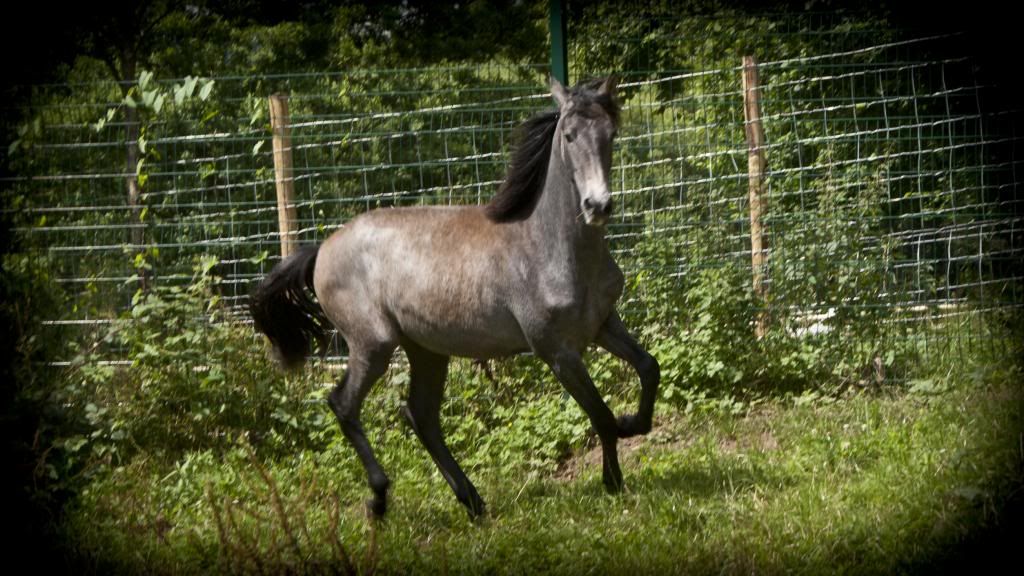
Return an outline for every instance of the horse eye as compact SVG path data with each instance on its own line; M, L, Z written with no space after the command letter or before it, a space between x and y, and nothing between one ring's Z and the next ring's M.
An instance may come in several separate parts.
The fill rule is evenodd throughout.
M570 133L565 133L565 138L567 142L572 143L575 139L574 135Z

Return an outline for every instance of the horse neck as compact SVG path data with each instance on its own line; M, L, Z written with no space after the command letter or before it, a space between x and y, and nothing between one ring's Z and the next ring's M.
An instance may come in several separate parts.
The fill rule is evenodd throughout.
M544 186L535 208L526 222L530 237L534 241L535 249L546 256L545 260L557 266L578 267L603 264L602 254L606 249L603 228L590 226L586 224L581 214L577 194L572 190L573 184L569 167L563 162L560 131L556 130Z

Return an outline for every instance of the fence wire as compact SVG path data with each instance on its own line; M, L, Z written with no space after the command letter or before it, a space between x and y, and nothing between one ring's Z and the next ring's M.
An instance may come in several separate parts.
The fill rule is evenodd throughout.
M1019 141L1009 111L986 108L987 87L977 83L970 58L937 50L948 38L899 39L876 24L837 28L822 23L797 28L780 17L767 32L716 28L718 21L697 18L655 19L645 15L608 24L584 12L570 23L572 79L617 72L624 114L613 163L616 207L607 235L631 283L624 302L625 313L643 320L657 287L685 294L709 270L750 277L751 246L740 52L754 53L760 61L761 102L767 154L765 231L768 298L749 307L767 311L777 329L797 337L842 336L854 325L869 333L866 362L898 347L944 353L973 340L987 340L989 320L1021 308L1021 196L1017 177ZM141 223L126 200L125 123L95 124L121 102L118 85L101 83L40 87L29 116L40 119L40 137L21 154L20 175L6 180L29 245L52 260L57 280L74 297L75 309L53 312L55 330L110 321L129 307L141 265L153 283L186 283L198 256L215 255L224 299L242 313L252 287L279 259L277 204L266 95L281 91L289 93L299 242L317 243L359 213L379 207L430 204L480 204L494 195L506 169L512 130L529 116L552 105L546 86L548 65L509 63L214 79L215 97L142 118L146 142ZM131 227L143 228L143 245L132 245ZM157 83L170 91L181 79Z

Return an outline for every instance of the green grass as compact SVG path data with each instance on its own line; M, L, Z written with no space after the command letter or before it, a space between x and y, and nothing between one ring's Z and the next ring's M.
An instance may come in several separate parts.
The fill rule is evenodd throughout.
M655 429L649 436L622 443L620 450L627 489L617 497L603 493L598 455L583 436L568 443L576 449L555 459L522 454L523 466L501 466L479 454L458 453L490 508L483 522L471 522L412 434L389 417L370 418L370 413L397 391L391 386L367 401L368 430L393 484L389 516L377 524L366 519L362 501L368 496L362 469L341 437L325 449L267 461L243 445L225 454L195 453L173 463L142 456L95 479L70 508L64 528L75 555L97 572L196 573L345 572L345 556L358 573L573 574L636 573L914 573L953 570L960 561L995 561L1014 526L1010 512L1019 510L1024 462L1024 395L1017 370L988 368L959 378L943 391L927 394L898 391L849 393L841 397L765 397L740 414L722 410L684 412L660 404ZM508 450L500 441L490 441L488 451ZM463 451L474 444L465 438L457 444ZM536 406L524 401L518 409L528 412Z

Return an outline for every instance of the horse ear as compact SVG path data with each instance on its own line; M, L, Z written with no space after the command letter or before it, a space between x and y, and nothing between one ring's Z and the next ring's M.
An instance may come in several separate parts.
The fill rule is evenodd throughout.
M568 92L558 79L552 75L550 78L550 82L551 94L556 101L560 109L565 107L570 98Z
M604 95L615 96L616 90L619 80L614 74L608 76L602 83L599 88L598 93Z

